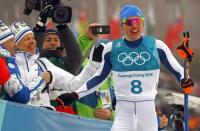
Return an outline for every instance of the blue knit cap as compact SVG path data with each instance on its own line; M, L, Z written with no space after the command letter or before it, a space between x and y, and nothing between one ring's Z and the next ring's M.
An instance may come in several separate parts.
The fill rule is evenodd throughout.
M124 5L120 11L120 18L121 22L124 20L129 18L133 16L142 17L144 17L143 11L137 6L135 5Z

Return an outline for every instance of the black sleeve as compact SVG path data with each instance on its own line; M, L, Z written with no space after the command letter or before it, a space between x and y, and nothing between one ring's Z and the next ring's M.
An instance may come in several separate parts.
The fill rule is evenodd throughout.
M37 45L38 48L41 52L43 43L45 31L45 27L43 27L37 28L39 27L34 27L33 29L34 35Z
M65 52L66 50L67 55L64 59L64 64L65 70L73 74L74 75L76 75L78 72L80 68L82 60L83 59L81 51L78 43L76 39L71 31L68 27L67 25L58 25L57 27L58 31L61 41L62 42L64 47L65 47Z

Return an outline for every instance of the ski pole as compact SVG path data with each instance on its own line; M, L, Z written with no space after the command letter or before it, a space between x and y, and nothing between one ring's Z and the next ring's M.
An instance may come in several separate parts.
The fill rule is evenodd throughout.
M183 32L183 36L184 38L182 44L180 44L177 48L179 55L184 61L184 82L187 82L189 78L189 64L192 60L192 58L194 55L193 51L189 46L190 39L189 39L190 37L189 32ZM188 94L192 92L192 87L187 88L183 89L184 93L184 111L185 115L184 119L185 123L185 131L189 131L188 121L189 119L188 102Z

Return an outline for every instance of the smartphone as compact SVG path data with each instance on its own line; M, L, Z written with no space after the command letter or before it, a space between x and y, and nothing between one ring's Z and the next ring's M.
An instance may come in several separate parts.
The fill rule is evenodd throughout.
M109 34L110 32L110 26L108 25L100 25L92 27L92 34L96 35L97 34Z

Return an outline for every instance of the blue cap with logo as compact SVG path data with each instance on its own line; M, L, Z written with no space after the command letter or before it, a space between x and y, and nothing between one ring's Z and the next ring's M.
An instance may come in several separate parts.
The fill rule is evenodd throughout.
M133 16L142 17L144 17L144 13L143 12L138 6L134 5L125 5L121 8L120 13L120 20L122 21L129 18Z

